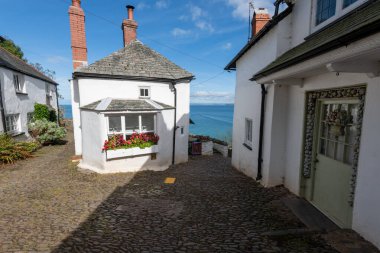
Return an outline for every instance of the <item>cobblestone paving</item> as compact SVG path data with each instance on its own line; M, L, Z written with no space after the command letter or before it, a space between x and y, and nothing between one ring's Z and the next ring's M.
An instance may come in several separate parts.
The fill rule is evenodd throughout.
M0 252L336 252L329 247L319 235L307 235L274 239L261 234L270 231L304 228L301 224L279 200L290 193L282 188L265 189L249 178L231 168L230 161L217 155L191 159L189 163L173 167L163 172L142 172L135 174L98 175L78 172L69 160L73 147L71 140L66 146L45 147L38 153L38 157L0 169ZM166 177L176 177L176 184L169 185L163 184Z

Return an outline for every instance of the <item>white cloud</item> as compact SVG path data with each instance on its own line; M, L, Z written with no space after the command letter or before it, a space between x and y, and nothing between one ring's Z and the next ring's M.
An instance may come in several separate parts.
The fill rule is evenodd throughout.
M228 92L216 92L202 91L198 91L196 92L191 94L191 97L196 98L229 98L234 95Z
M248 19L249 11L249 2L252 0L226 0L226 1L228 5L233 7L233 11L232 13L233 17L235 17L241 19ZM255 3L254 4L255 8L266 8L271 12L272 12L274 7L273 4L273 0L256 0L251 2Z
M182 37L190 35L192 33L191 30L187 30L179 28L174 28L171 33L174 37Z
M139 10L141 10L150 8L150 6L148 4L141 2L135 7Z
M195 23L196 27L197 27L201 30L203 31L214 32L214 30L215 30L211 24L205 21L198 21Z
M164 9L168 7L169 3L167 0L158 0L156 3L156 7L159 9Z
M226 50L230 50L232 47L232 43L229 42L225 44L222 46L222 49Z
M57 55L53 56L51 56L47 57L47 62L53 64L66 63L70 61L70 59L66 57Z
M191 16L193 21L197 20L202 17L207 15L206 14L200 7L194 5L190 5L190 10Z

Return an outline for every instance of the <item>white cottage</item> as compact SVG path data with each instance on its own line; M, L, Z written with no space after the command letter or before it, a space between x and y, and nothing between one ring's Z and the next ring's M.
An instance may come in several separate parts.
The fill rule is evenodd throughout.
M73 64L75 69L71 83L73 117L76 155L81 156L80 167L103 173L126 172L145 170L165 170L171 165L186 162L188 158L189 111L190 97L190 83L193 78L192 74L181 68L136 39L137 24L133 17L134 6L127 6L129 18L123 21L122 26L124 36L124 48L92 64L87 66L87 52L84 28L84 14L79 0L73 0L73 4L69 10L72 38ZM148 138L151 142L147 145L134 145L132 140L137 134L143 134L142 138ZM112 144L116 137L119 143L116 148Z
M44 104L57 111L58 110L57 89L57 83L34 68L22 60L13 55L4 49L0 47L0 133L7 133L19 139L24 139L29 137L28 127L27 126L33 115L35 103Z
M252 22L254 34L249 42L225 68L229 70L236 70L237 79L234 118L232 163L234 167L255 178L268 187L283 184L293 192L306 199L341 227L353 229L380 248L380 151L380 113L380 76L380 1L368 0L297 0L289 1L276 1L277 6L275 16L270 20L266 9L257 10ZM287 7L283 12L278 13L278 4L285 2ZM261 30L255 28L262 23L264 18L266 23Z

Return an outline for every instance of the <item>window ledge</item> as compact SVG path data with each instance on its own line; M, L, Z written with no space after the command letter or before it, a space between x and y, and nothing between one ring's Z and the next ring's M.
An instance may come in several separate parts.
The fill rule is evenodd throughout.
M6 133L12 137L15 137L25 134L25 132L8 132Z
M28 93L20 91L16 91L16 94L19 95L28 95Z
M106 154L107 160L120 158L125 157L132 157L137 156L150 154L154 153L158 153L158 145L155 145L150 147L142 149L137 147L136 148L122 149L110 150L106 151Z
M243 143L243 146L250 150L251 151L252 151L252 147L245 143Z

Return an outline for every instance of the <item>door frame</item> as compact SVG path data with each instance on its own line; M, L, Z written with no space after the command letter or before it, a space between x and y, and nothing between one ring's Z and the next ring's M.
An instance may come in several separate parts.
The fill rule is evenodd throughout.
M358 127L358 137L354 145L355 154L353 164L352 166L353 172L351 180L350 205L353 207L355 195L358 161L360 150L361 127L363 123L363 119L365 103L366 89L366 85L363 84L354 86L319 90L307 91L305 95L305 105L302 154L300 176L300 196L304 197L305 199L310 200L311 195L311 191L314 187L313 179L314 179L315 154L317 142L316 141L316 136L318 136L318 122L320 106L319 108L320 101L327 100L337 100L335 101L344 100L346 101L359 99Z

